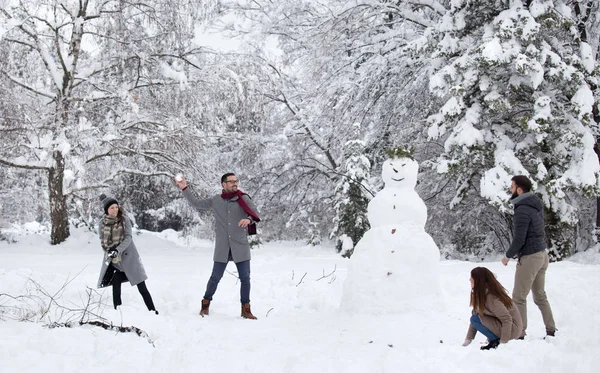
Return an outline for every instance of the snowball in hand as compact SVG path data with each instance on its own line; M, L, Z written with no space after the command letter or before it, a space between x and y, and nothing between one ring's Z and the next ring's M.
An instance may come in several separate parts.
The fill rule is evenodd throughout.
M175 180L179 182L183 181L183 175L180 173L179 173L175 176Z

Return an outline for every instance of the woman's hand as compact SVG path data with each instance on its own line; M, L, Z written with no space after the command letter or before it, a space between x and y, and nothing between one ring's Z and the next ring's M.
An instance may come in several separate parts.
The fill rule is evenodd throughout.
M118 251L116 249L112 248L107 251L107 257L110 258L116 258L118 255Z

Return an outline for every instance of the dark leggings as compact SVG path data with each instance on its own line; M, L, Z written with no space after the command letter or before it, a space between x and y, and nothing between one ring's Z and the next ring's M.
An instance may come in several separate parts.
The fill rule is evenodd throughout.
M114 275L112 282L113 304L115 309L122 304L121 297L121 286L122 282L126 282L127 280L125 273L117 270ZM138 289L143 298L145 304L150 311L155 311L155 307L151 296L144 281L136 285Z

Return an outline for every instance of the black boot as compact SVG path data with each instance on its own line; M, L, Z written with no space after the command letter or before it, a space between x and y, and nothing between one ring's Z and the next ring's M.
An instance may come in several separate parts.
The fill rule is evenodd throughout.
M501 340L498 339L494 340L488 341L488 344L480 348L481 350L485 350L496 349L500 343L500 341Z

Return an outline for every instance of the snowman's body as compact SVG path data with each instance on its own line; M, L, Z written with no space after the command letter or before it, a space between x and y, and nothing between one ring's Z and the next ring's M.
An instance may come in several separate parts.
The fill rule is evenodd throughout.
M368 208L368 217L371 227L355 247L349 267L341 305L342 309L352 312L389 313L401 313L437 311L442 303L439 279L439 251L434 241L424 230L427 217L426 206L415 190L418 168L417 162L407 158L397 158L384 162L382 174L385 186L370 202Z

